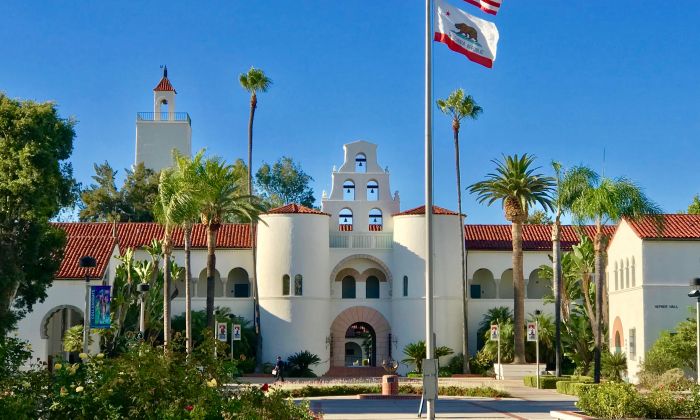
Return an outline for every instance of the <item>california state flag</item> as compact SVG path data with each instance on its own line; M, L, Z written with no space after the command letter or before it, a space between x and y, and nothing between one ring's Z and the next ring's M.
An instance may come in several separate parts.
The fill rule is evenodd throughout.
M464 55L470 60L491 69L496 58L496 53L499 36L498 30L494 23L475 17L441 0L435 0L435 17L434 21L435 29L434 40L445 44L452 50Z

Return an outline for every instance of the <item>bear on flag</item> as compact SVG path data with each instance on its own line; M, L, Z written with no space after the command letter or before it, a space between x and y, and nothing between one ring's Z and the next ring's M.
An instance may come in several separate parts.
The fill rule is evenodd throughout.
M465 55L468 59L491 69L496 58L496 53L499 34L495 24L473 16L440 0L435 0L435 29L434 40L445 44L452 50Z

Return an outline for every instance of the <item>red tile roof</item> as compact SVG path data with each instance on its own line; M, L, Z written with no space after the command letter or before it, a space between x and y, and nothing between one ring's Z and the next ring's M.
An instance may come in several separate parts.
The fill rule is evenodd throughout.
M267 214L314 214L330 216L328 213L325 213L318 210L309 208L299 204L292 203L268 211Z
M425 205L422 206L419 206L399 213L393 214L393 216L414 215L425 215ZM433 215L457 215L457 213L453 211L437 206L433 206Z
M163 77L158 84L153 90L156 91L172 91L176 93L177 93L175 90L167 77Z
M90 274L94 277L102 277L106 268L114 247L113 232L113 223L55 223L56 226L66 231L68 240L64 253L64 258L55 277L61 279L81 278L85 275L84 270L78 267L78 260L81 256L89 255L97 259L97 265ZM148 244L154 239L162 239L163 227L156 223L119 223L117 227L117 234L121 253L128 248L140 248ZM227 249L245 249L251 246L250 228L248 224L222 224L217 237L217 247ZM193 226L191 241L193 248L206 248L207 237L206 226L199 224ZM182 230L178 228L173 231L173 245L178 248L184 247Z
M465 225L465 238L466 248L470 250L491 250L512 251L512 244L511 225ZM551 237L551 225L523 225L523 251L542 251L551 250L552 246ZM561 229L561 249L569 250L580 241L576 226L564 225ZM592 237L595 232L595 226L583 226L583 231L586 236ZM615 232L615 226L603 226L603 233L609 237Z
M660 217L661 227L654 216L646 216L637 220L625 219L630 226L638 237L642 239L675 240L700 240L700 215L688 214L665 214Z

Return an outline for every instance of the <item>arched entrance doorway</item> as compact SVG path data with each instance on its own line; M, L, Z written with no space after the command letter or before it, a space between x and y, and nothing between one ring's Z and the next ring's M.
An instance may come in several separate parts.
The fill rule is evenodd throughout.
M381 361L391 359L390 339L391 329L385 317L375 309L363 306L356 306L344 310L336 317L331 326L332 343L331 348L331 367L372 367L381 366Z
M60 359L72 362L79 361L77 352L70 353L63 350L63 340L67 331L72 327L83 324L83 318L82 311L77 307L70 305L63 305L54 308L47 312L41 323L40 337L47 340L47 360L49 366L53 366L53 360Z

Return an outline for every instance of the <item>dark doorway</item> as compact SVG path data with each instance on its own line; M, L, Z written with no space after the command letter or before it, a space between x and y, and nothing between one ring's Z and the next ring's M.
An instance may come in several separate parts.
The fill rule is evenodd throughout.
M360 364L363 366L376 366L376 335L374 329L369 324L362 322L358 322L351 325L347 330L345 335L346 343L353 342L358 344L362 350L362 359Z

